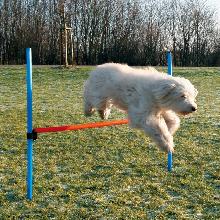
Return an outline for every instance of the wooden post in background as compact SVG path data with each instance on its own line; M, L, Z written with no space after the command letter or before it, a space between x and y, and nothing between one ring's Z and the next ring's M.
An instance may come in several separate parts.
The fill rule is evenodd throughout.
M66 25L65 7L65 0L60 0L59 3L60 22L60 64L65 66L66 68L68 65L68 34L70 34L71 36L71 28ZM73 65L73 48L72 48L71 49L71 61ZM72 36L71 37L71 46L72 47Z
M63 65L64 63L64 46L63 44L65 35L64 31L65 23L65 0L60 0L58 4L60 20L60 65Z

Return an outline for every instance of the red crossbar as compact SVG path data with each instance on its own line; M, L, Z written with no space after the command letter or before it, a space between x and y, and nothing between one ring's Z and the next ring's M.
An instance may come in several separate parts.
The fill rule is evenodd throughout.
M82 124L68 125L53 127L42 127L33 129L33 132L38 133L56 132L66 131L71 130L77 130L93 128L97 128L107 126L112 126L116 125L127 124L128 122L127 118L122 120L107 121L99 122L98 122Z

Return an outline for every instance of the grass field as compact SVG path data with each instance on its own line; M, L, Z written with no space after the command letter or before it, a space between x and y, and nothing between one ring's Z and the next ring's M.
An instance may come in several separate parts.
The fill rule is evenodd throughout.
M167 163L167 155L159 151L151 141L140 131L129 129L126 125L81 131L59 133L53 134L41 134L34 145L34 190L32 203L26 200L26 101L25 66L9 67L0 66L0 212L0 219L142 219L220 219L220 68L180 68L174 69L175 75L183 76L191 80L199 91L198 100L198 112L190 117L182 119L181 126L175 137L175 151L173 165L173 172L168 173L166 169ZM83 83L92 67L81 67L73 69L63 69L48 67L34 67L33 74L34 126L50 126L98 121L97 114L91 118L84 118L82 111L82 93ZM125 117L122 113L115 111L110 118L116 119Z

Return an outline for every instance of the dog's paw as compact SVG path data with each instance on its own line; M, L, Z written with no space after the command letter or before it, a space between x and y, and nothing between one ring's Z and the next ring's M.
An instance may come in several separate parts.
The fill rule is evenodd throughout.
M84 110L84 115L87 117L93 116L92 115L95 111L95 110L91 108L91 109Z
M172 152L173 154L174 150L174 146L171 147L167 149L169 150L166 152Z
M103 110L98 110L99 115L101 119L106 120L107 120L110 114L111 109L107 109Z
M167 144L159 145L159 146L161 150L168 153L169 152L174 152L174 144L172 143L165 143Z

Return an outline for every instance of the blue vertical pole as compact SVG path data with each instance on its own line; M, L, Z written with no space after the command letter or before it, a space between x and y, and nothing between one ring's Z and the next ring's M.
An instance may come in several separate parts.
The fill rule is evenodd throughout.
M173 75L172 64L172 55L170 51L168 49L167 53L167 57L168 69L168 75L172 76Z
M33 166L32 162L33 150L33 142L32 129L33 131L32 122L32 59L31 48L26 48L26 74L27 94L27 199L32 200L32 196L33 176Z
M168 163L167 167L168 171L172 171L172 152L168 152Z
M167 52L167 56L168 70L168 75L172 76L173 75L172 64L172 56L171 51L168 50ZM172 171L172 152L168 152L168 163L167 167L168 171Z

